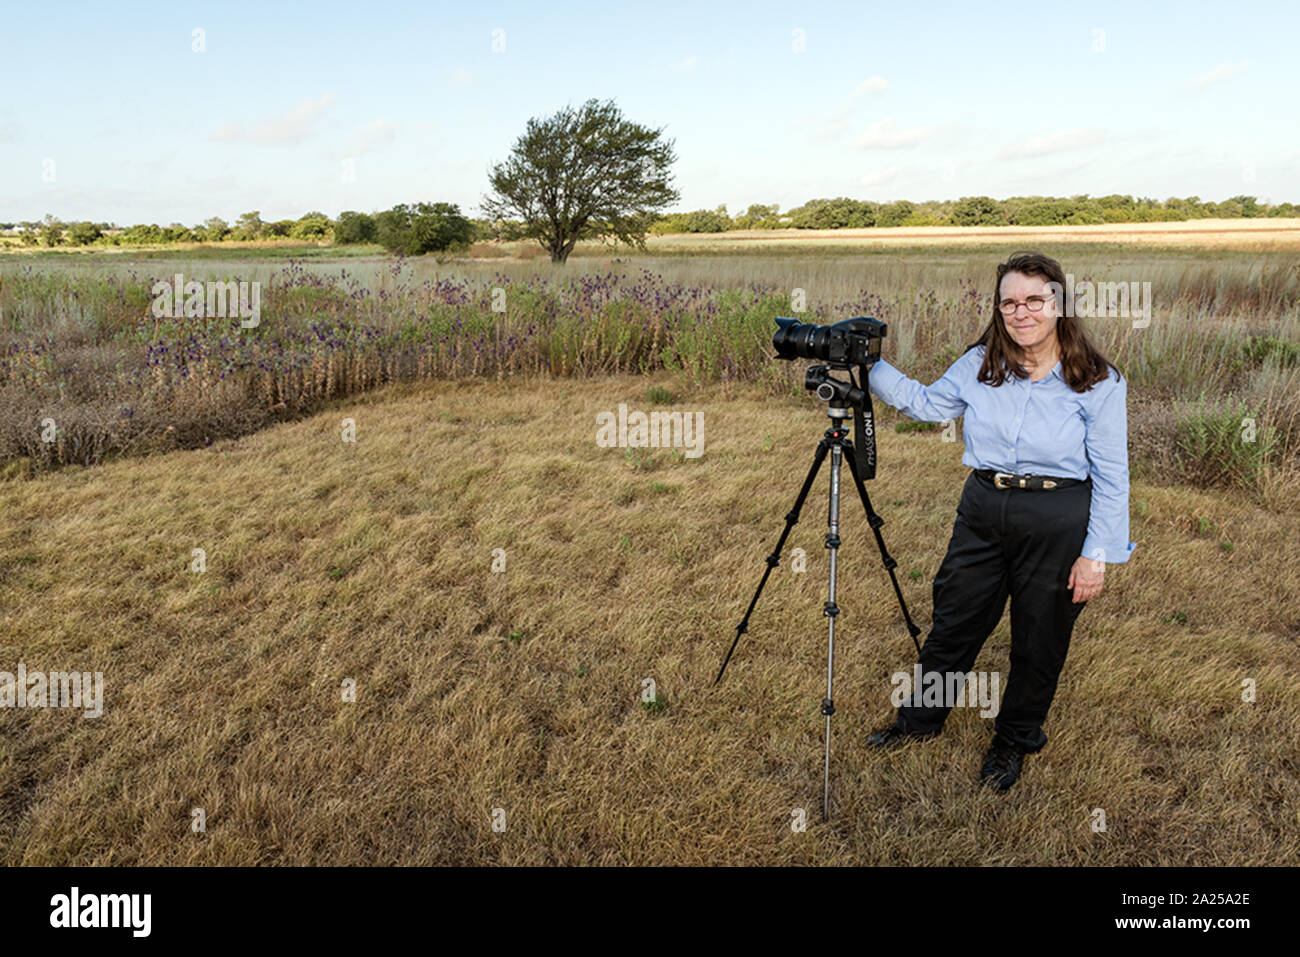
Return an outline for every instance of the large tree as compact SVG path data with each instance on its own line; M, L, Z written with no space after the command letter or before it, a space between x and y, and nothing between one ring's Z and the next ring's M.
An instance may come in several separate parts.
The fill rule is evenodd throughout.
M536 238L558 264L565 262L579 240L605 236L644 249L646 232L660 210L677 201L679 194L671 188L669 168L676 158L671 140L661 141L660 132L626 121L613 101L599 102L592 98L576 110L566 107L547 120L529 119L525 133L515 142L510 158L492 168L489 179L494 195L485 198L482 206L489 220L522 219L529 237Z

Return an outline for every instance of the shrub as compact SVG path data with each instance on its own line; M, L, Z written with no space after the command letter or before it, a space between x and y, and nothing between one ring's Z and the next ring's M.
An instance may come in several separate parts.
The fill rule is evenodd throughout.
M322 239L328 236L333 224L331 220L322 213L313 211L306 214L299 219L290 230L290 236L297 239L312 240Z
M69 225L67 232L67 240L70 244L80 246L89 245L102 236L102 231L95 224L88 222L80 222Z
M905 225L908 219L915 215L915 206L909 201L895 201L882 206L875 221L875 226L886 227L895 227Z
M1074 204L1067 200L1049 200L1031 204L1022 209L1013 217L1012 222L1017 225L1061 225L1067 223L1074 211Z
M376 216L376 235L379 242L390 252L406 256L421 255L430 252L467 247L473 235L473 227L469 220L461 214L458 205L445 203L420 203L412 205L401 204Z
M815 199L790 211L790 224L793 228L813 229L863 228L877 225L877 209L874 203L855 200L845 197L832 199Z
M166 238L161 228L156 225L142 224L136 224L125 230L121 237L122 241L128 244L157 244L165 242Z
M219 217L212 217L205 221L201 228L194 230L202 239L209 242L220 242L230 231L227 223Z
M952 224L966 226L1005 225L1007 221L1006 215L999 204L988 196L963 197L953 207L950 216Z
M723 206L716 210L700 210L684 213L672 213L663 216L650 227L651 232L657 234L680 233L717 233L726 231L733 226Z
M1259 477L1261 467L1269 461L1280 442L1276 430L1264 424L1259 410L1234 400L1209 404L1203 397L1179 419L1176 429L1176 459L1189 483L1202 487L1238 487L1253 489Z
M352 244L374 242L376 235L376 224L373 216L363 213L352 211L343 211L339 216L334 232L333 241L337 244Z

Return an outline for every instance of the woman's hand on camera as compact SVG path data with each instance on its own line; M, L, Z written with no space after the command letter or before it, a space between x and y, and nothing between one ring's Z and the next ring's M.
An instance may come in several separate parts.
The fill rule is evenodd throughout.
M1081 555L1075 562L1070 573L1067 588L1073 591L1072 601L1076 603L1084 602L1100 594L1103 584L1105 566L1104 562Z

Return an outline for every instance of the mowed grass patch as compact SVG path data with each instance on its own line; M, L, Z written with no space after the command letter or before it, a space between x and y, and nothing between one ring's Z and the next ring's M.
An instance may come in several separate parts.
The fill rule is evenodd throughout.
M1007 796L981 792L974 783L992 725L972 709L956 709L941 739L883 756L866 750L862 737L892 717L890 674L911 668L914 653L873 537L850 485L844 488L832 777L838 814L820 823L826 634L826 465L720 688L710 687L829 420L814 401L772 398L755 385L693 388L667 376L464 382L383 389L237 441L0 483L1 669L103 671L104 716L65 710L0 710L0 860L7 864L835 863L840 864L1293 864L1300 861L1298 758L1300 661L1300 520L1293 509L1271 512L1244 496L1133 482L1132 562L1108 567L1105 592L1082 613L1047 730L1052 740ZM959 443L882 428L879 478L867 484L913 617L928 630L932 588L966 475ZM596 444L597 414L629 409L702 412L704 454L697 459L646 449L653 462ZM975 666L1008 674L1009 630L1004 618ZM805 550L807 572L792 571L794 548ZM670 405L650 401L653 386L672 393ZM354 420L356 443L343 442L345 418ZM803 808L808 830L790 827Z

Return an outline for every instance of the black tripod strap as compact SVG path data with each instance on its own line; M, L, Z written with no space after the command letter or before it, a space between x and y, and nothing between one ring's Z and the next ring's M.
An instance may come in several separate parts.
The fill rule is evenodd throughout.
M855 433L855 455L858 475L865 481L876 477L876 450L874 414L870 392L867 387L868 381L868 371L866 366L860 364L859 371L864 398L862 403L854 407Z

